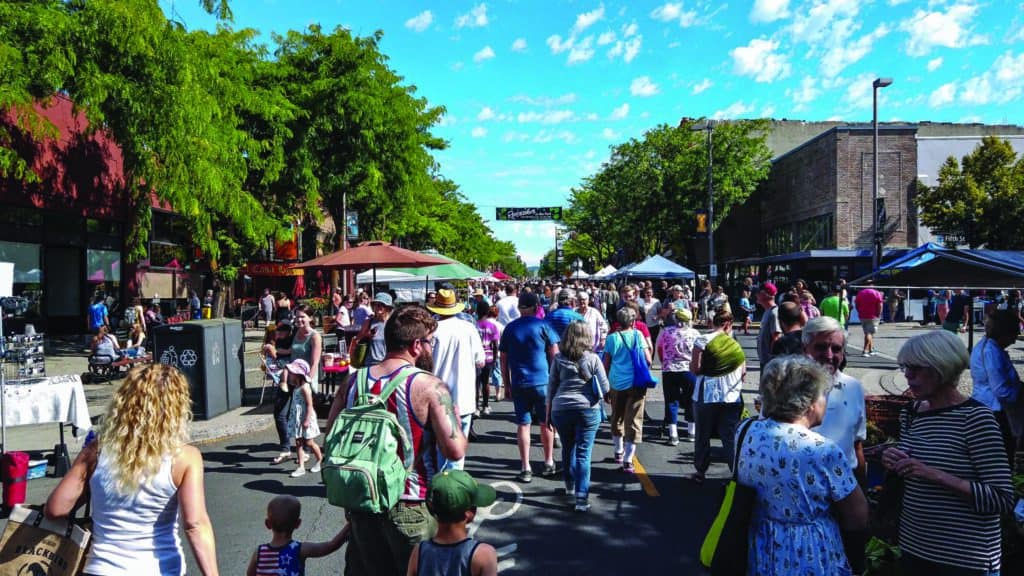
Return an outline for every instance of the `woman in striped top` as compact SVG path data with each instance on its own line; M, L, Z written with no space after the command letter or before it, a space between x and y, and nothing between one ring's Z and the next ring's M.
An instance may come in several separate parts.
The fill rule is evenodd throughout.
M900 350L898 359L916 402L901 415L901 433L898 447L888 449L883 456L883 465L904 478L905 488L900 518L899 537L905 574L982 575L998 574L1001 558L1000 515L1013 509L1014 499L1010 472L999 428L991 410L975 400L964 397L955 386L970 360L963 342L954 333L935 331L909 339Z

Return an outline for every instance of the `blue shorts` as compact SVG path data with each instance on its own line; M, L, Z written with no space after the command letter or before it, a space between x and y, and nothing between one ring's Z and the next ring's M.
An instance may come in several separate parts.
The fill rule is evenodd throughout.
M532 423L531 415L535 418L538 423L544 424L546 416L546 403L547 385L531 387L516 387L513 393L513 399L516 423L519 425L528 425Z

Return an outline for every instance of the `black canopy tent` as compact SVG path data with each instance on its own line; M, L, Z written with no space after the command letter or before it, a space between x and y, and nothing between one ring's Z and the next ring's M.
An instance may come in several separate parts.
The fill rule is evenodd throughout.
M1024 289L1024 252L1012 251L948 249L935 244L926 244L905 255L884 265L877 271L854 280L850 283L853 288L865 287L867 280L872 279L874 288L907 288L947 290L989 290ZM974 346L973 321L968 320L969 350ZM969 307L973 310L974 298L971 294Z

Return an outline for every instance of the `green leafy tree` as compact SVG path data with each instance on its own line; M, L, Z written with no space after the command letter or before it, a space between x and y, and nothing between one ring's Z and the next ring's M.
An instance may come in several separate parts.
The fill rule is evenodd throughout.
M693 123L677 126L661 125L645 133L642 139L633 139L613 147L610 158L597 174L585 178L580 186L572 190L566 224L576 235L576 241L571 244L572 254L606 264L621 252L619 265L671 248L678 253L686 253L695 232L695 211L707 207L707 153L706 134L692 130ZM745 201L770 169L770 151L765 143L766 122L757 120L718 123L715 127L713 142L713 167L715 222L721 222L734 206Z
M996 137L986 136L978 147L959 162L953 157L949 157L940 168L937 185L930 188L919 184L915 200L923 224L949 237L948 243L954 244L961 235L963 242L973 248L984 246L991 249L1017 250L1024 249L1024 238L1019 233L1019 224L1024 215L1024 158L1018 158L1010 144Z

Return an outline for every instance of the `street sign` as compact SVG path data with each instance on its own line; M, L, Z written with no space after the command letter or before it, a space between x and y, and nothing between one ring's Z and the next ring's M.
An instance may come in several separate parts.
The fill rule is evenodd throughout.
M530 207L526 208L498 207L496 210L496 220L503 221L526 221L547 220L562 221L562 207Z
M710 266L709 275L712 277L716 277L718 276L717 265L715 264L711 264Z
M564 253L563 249L559 248L557 249L556 250L556 259L561 259L564 257Z
M699 209L695 211L696 221L696 232L700 234L706 234L708 231L708 215L706 210Z

